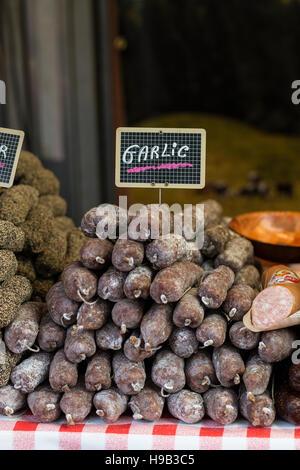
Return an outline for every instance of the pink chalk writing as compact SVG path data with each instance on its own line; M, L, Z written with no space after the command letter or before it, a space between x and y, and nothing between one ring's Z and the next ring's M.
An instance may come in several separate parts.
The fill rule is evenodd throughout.
M5 167L5 163L0 163L0 168L1 168Z
M193 167L193 165L189 163L166 163L158 166L150 166L140 167L136 167L129 169L126 170L127 173L137 173L149 170L160 170L164 169L171 170L181 168L189 167Z

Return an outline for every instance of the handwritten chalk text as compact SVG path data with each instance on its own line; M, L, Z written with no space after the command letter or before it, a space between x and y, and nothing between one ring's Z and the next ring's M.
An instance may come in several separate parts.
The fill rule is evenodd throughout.
M190 149L189 146L185 145L179 147L177 143L173 142L170 149L169 144L165 144L162 149L157 145L150 147L147 145L142 146L135 144L128 147L123 153L122 158L123 163L130 165L134 159L138 162L156 159L163 158L177 157L181 159L187 157L187 154Z
M189 167L193 167L193 165L189 163L165 163L167 164L162 164L158 166L153 166L137 167L129 169L126 170L127 173L137 173L149 170L161 170L165 169L170 170L181 168Z

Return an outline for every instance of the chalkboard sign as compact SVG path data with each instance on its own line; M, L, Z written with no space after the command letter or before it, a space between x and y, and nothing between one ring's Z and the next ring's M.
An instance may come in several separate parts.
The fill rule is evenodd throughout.
M139 187L172 188L203 188L205 184L206 133L204 129L144 128L122 127L117 129L116 138L116 173L115 182L117 187Z
M0 187L5 187L7 188L12 186L14 181L15 174L24 138L24 132L10 129L0 128Z

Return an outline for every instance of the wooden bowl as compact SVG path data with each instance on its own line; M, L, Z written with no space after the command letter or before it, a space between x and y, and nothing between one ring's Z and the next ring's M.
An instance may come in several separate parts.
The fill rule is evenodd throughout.
M300 262L300 212L276 211L270 212L262 211L242 214L232 219L229 226L236 232L248 239L254 244L255 256L268 260L284 263Z

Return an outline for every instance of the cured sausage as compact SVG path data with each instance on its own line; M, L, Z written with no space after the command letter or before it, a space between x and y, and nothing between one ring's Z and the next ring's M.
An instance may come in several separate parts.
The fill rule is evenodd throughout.
M88 301L94 297L97 291L97 284L98 280L96 274L90 271L81 264L83 263L76 261L70 263L65 267L63 272L61 276L62 281L65 292L68 297L76 302Z
M156 385L162 389L162 395L164 392L169 393L175 393L179 391L184 388L186 382L184 370L184 360L168 350L162 350L155 356L154 361L152 366L151 375L152 380Z
M107 321L109 317L111 310L111 304L107 301L98 298L96 301L88 304L84 302L80 307L77 314L77 325L73 329L77 329L96 330L101 328Z
M162 269L170 266L176 262L181 260L187 254L188 248L187 242L183 236L175 234L170 234L159 238L153 241L147 245L146 252L146 256L149 261L155 268Z
M157 421L161 418L164 406L164 398L162 397L154 386L149 384L145 386L143 390L137 394L131 397L129 402L129 406L133 414L133 419L138 420L143 419L147 421Z
M175 307L173 315L173 320L174 324L178 327L183 327L188 326L192 328L196 328L202 323L204 316L204 308L198 296L198 288L192 288L179 300Z
M240 237L235 237L228 241L223 252L218 255L215 260L215 266L225 265L232 269L235 273L239 271L247 264L253 264L254 255L254 251L252 243L248 240L244 238Z
M260 340L258 349L259 355L264 362L279 362L290 356L293 350L293 344L297 337L295 331L291 328L286 328L288 329L283 329L272 331L263 332Z
M93 392L99 391L102 389L107 389L111 387L111 363L109 354L105 352L98 352L89 360L86 371L85 376L85 385L87 390Z
M183 358L187 358L197 351L198 347L198 342L194 331L190 328L183 327L185 328L175 328L169 339L169 344L172 351L178 356Z
M114 305L111 315L113 321L116 325L120 327L122 335L126 333L127 329L134 329L139 326L143 316L144 303L140 300L122 299Z
M201 283L198 289L198 294L202 301L205 306L212 309L216 309L220 307L227 297L227 293L234 281L234 273L229 267L225 266L218 266L211 274L207 274L203 281Z
M250 310L252 303L255 297L256 293L249 285L245 284L239 284L233 286L228 292L226 299L222 307L225 313L227 313L230 319L234 321L238 321L242 320L243 316Z
M196 331L196 337L198 341L202 343L204 347L210 346L219 347L225 342L227 329L227 323L223 316L217 313L213 313L205 317L203 321Z
M60 393L55 392L48 386L41 386L36 390L28 395L27 400L28 405L34 417L40 422L47 423L52 422L58 419L61 414L61 410L59 404L61 396Z
M139 330L135 330L131 335L125 342L123 351L125 356L131 361L137 362L142 361L154 354L154 352L150 349L149 351L145 350L145 344L142 338Z
M176 262L171 266L160 271L159 271L151 285L150 294L156 303L161 304L165 304L169 302L176 302L184 295L186 291L194 285L201 278L203 271L201 267L191 262Z
M111 267L100 277L98 285L98 294L102 299L111 301L112 302L117 302L125 297L123 290L124 283L126 278L126 273L119 271L113 267Z
M19 390L15 389L12 385L9 384L0 388L0 414L8 416L14 415L17 412L22 409L26 407L26 395Z
M185 372L187 384L191 390L195 392L202 393L206 392L210 387L210 385L215 385L217 382L215 371L212 361L211 354L206 351L200 351L190 357L186 362Z
M74 331L71 326L67 331L67 333L64 347L64 351L67 358L70 362L77 363L84 361L88 357L90 357L94 355L96 351L96 346L94 336L94 332L91 330L84 330Z
M93 399L93 403L96 409L96 414L103 419L106 423L112 423L116 422L119 418L127 409L127 405L128 397L116 388L112 388L110 389L101 391L95 394Z
M293 424L300 425L300 393L296 391L292 391L286 383L282 383L276 387L275 394L275 404L277 413L280 418Z
M225 387L231 387L240 383L240 376L245 372L245 366L242 358L240 354L237 349L225 343L223 346L214 349L213 354L213 362L217 378L221 384Z
M199 422L203 418L205 414L205 410L203 400L201 395L197 393L185 389L180 391L169 396L167 400L168 409L172 416L186 423L192 424Z
M39 332L37 338L38 344L40 348L44 351L48 352L52 352L59 348L63 347L65 340L66 333L65 329L54 322L48 313L42 317L39 327Z
M204 238L203 245L201 251L203 255L209 258L213 258L224 250L226 244L230 236L228 227L224 224L221 223L207 228L204 233Z
M244 325L242 321L233 324L230 328L229 333L229 337L232 344L239 349L246 350L250 350L256 348L259 342L260 337L260 333L254 332L250 330Z
M22 305L13 321L6 328L4 334L5 343L10 350L11 351L17 354L23 353L27 350L31 350L37 337L39 330L40 317L48 310L44 304L35 302L27 302Z
M143 362L133 362L129 361L123 353L119 352L114 354L112 363L114 376L114 380L118 388L125 394L130 395L134 395L140 392L144 387L146 378L145 367Z
M65 415L68 425L74 425L75 423L82 422L89 414L91 412L92 406L93 393L86 390L83 384L79 383L73 388L69 392L65 392L62 397L60 402L60 406L61 410Z
M120 328L113 323L112 322L108 322L100 329L96 331L96 342L98 347L103 350L120 350L122 346L124 339L124 335L121 334Z
M106 269L110 263L113 249L113 244L109 240L103 239L91 239L85 243L82 247L80 251L80 259L82 263L86 268L98 271Z
M51 362L50 367L49 376L49 380L51 387L54 391L61 392L68 392L72 388L76 386L78 379L78 375L77 364L74 363L68 360L63 350L61 348L54 356Z
M245 265L241 270L236 273L234 284L246 284L255 289L260 287L260 273L257 268L253 265Z
M221 387L218 388L210 389L203 396L206 412L211 419L216 422L222 425L232 424L238 417L238 401L236 393L232 390Z
M169 305L156 305L154 304L143 317L140 327L141 335L144 342L146 351L152 351L167 340L171 333L173 328L172 319L172 307Z
M252 322L255 327L263 330L275 326L295 312L300 309L300 279L296 274L288 268L282 265L278 265L270 268L264 272L262 279L262 283L264 290L257 295L253 302L251 312Z
M50 315L53 321L60 326L67 327L74 323L75 323L79 305L77 302L68 298L63 287L62 282L58 282L51 287L46 296L46 302L48 309Z
M12 371L11 376L11 380L13 384L15 389L19 390L24 393L30 393L34 391L36 387L42 383L48 376L51 358L50 353L40 352L35 354L34 354L17 365Z
M270 396L268 392L264 392L264 393L255 397L255 401L249 400L247 392L241 394L239 402L240 411L243 417L249 421L252 426L259 427L267 427L271 426L275 419L276 414L274 405Z
M246 390L248 394L248 399L255 401L255 396L263 394L267 389L269 383L273 368L271 364L265 362L256 354L250 356L246 363L246 367L243 376L243 380Z
M142 243L130 240L124 239L118 239L115 244L113 249L112 256L112 263L116 269L122 272L126 272L130 271L138 266L142 264L144 257L144 247Z
M300 391L300 364L291 364L291 365L289 369L289 385L292 390L296 391Z
M150 295L150 290L153 274L152 269L147 266L138 266L138 267L129 272L124 283L124 292L127 298L132 299L138 299L136 298L147 299Z

